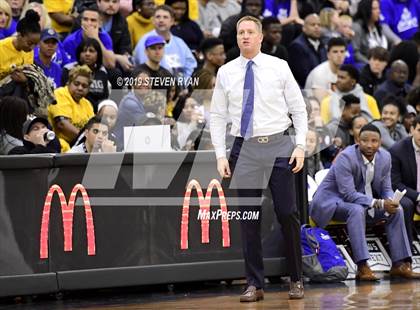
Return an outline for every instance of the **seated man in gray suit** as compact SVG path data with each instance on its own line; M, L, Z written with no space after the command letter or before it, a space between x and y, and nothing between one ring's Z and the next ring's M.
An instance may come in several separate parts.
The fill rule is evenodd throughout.
M360 130L359 144L349 146L339 154L314 196L310 208L310 215L318 226L325 227L332 219L346 222L354 259L358 267L356 279L366 281L374 281L379 280L370 269L367 263L369 256L365 233L366 223L373 223L383 219L387 219L386 228L393 265L390 272L390 277L420 278L420 274L414 273L411 267L411 250L404 222L404 214L402 208L391 200L394 194L391 187L391 158L389 153L379 149L381 144L380 130L372 124L367 124Z

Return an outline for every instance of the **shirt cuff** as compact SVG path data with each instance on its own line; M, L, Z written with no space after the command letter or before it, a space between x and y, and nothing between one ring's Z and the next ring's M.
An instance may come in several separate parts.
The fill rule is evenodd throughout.
M376 199L372 199L371 203L370 204L370 208L373 208L376 202Z
M415 201L419 202L420 200L420 192L417 197L417 200Z
M296 136L296 145L302 145L305 149L306 145L306 138L305 136L297 135Z
M216 159L219 159L225 157L226 159L226 149L224 148L216 148L215 151L216 155Z

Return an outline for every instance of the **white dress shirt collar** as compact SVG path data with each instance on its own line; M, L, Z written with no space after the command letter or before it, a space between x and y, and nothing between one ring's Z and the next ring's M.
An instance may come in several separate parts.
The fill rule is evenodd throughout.
M251 60L255 63L254 64L258 66L261 65L261 61L263 61L261 55L262 57L262 53L260 51L254 58L250 59L243 57L245 56L240 55L240 63L241 67L246 67L247 63Z
M369 161L362 153L362 157L364 164L364 165L368 165L370 163L374 164L372 165L375 166L375 163L376 153L373 159L371 160L373 161Z
M418 146L417 145L414 140L414 136L412 139L412 141L413 147L415 152L420 152L420 147Z

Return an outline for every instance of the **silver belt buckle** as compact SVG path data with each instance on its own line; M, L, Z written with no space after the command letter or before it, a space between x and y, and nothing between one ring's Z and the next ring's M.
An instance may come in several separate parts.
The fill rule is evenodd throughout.
M269 140L268 136L261 136L263 137L258 137L257 142L263 144L265 144L269 142Z

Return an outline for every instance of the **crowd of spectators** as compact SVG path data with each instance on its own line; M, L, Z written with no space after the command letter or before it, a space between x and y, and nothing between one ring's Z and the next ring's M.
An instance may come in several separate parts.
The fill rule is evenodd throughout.
M120 151L124 151L124 126L170 125L172 148L176 150L211 149L208 131L210 103L218 68L226 62L239 56L236 40L236 23L243 15L254 15L262 20L264 38L261 51L282 59L288 63L306 98L310 114L307 152L311 175L330 166L336 156L346 147L357 142L356 128L367 122L372 122L380 129L384 149L390 149L395 142L410 135L410 126L420 109L420 34L419 30L420 6L419 1L375 0L157 0L64 0L0 0L0 97L1 118L8 120L0 123L0 150L3 155L10 154L11 146L22 147L27 134L20 129L26 119L22 114L46 119L48 127L56 133L56 151L64 153L85 142L87 134L97 125L89 121L96 117L108 127L108 140ZM28 73L35 64L42 70L45 80ZM53 99L45 105L49 93ZM103 151L100 147L92 151Z

